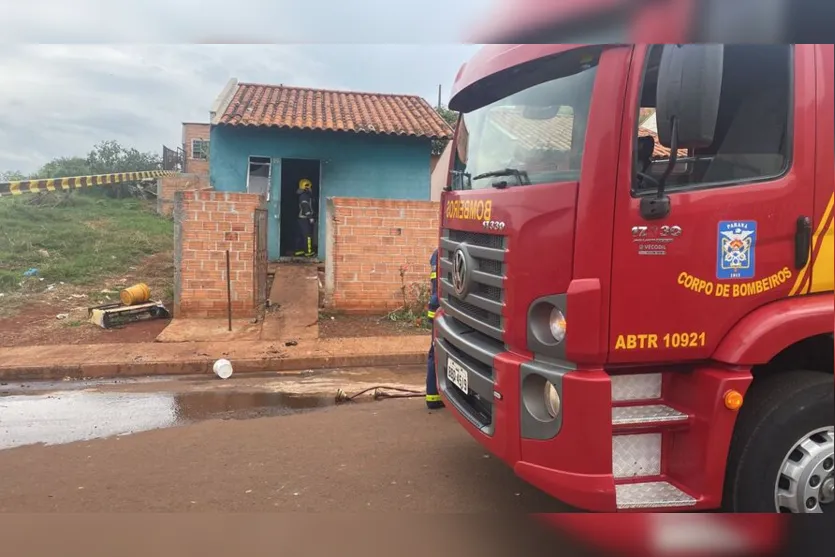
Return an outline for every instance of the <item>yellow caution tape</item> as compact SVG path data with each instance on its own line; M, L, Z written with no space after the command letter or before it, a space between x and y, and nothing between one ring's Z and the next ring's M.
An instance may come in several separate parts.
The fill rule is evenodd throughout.
M178 173L172 171L154 170L148 171L116 173L97 175L42 179L5 182L0 182L0 196L7 195L20 195L24 193L30 193L51 192L69 189L122 183L157 178Z

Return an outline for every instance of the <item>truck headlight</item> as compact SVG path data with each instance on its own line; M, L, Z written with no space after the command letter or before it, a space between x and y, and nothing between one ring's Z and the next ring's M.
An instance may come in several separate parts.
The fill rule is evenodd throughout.
M551 418L556 418L559 414L561 402L560 399L559 394L556 388L550 381L545 381L545 390L544 394L545 398L545 407Z
M550 333L557 342L558 343L564 340L566 333L566 323L565 316L559 308L553 307L550 313L549 324Z

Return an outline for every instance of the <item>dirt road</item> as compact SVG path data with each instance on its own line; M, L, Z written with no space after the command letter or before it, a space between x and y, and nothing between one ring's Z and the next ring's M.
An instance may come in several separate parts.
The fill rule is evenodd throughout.
M117 437L49 446L26 446L0 451L0 512L228 511L232 512L299 511L377 511L456 512L499 511L540 512L564 511L568 508L523 483L502 463L487 455L445 411L428 413L420 398L361 403L281 416L244 420L215 420Z

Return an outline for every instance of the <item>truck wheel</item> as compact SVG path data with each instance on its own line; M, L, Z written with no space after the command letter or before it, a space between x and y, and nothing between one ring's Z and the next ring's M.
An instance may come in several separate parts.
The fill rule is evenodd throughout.
M835 512L835 477L833 473L833 425L835 421L835 398L833 394L833 374L809 371L786 371L753 382L737 420L730 448L725 482L724 507L731 512L773 512L806 513Z

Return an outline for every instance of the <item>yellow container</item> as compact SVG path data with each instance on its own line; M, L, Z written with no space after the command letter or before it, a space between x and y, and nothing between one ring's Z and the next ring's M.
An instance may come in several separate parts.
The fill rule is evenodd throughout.
M145 283L140 283L129 287L121 291L120 296L121 303L128 306L135 305L147 302L150 300L150 289Z

